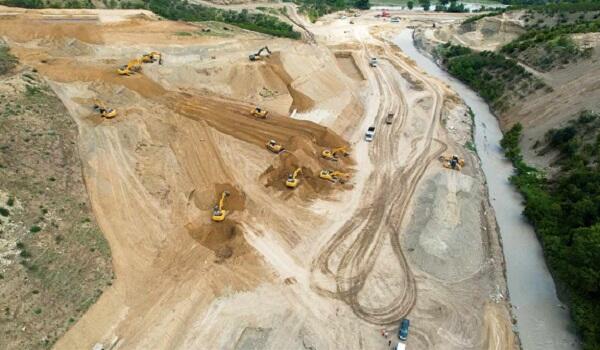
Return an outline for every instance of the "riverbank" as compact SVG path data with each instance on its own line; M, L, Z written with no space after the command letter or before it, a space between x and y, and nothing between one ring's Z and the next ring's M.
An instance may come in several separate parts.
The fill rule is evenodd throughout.
M502 135L498 122L486 103L478 95L463 84L446 73L429 58L419 51L412 36L412 32L405 31L395 39L396 44L422 68L431 75L444 81L463 98L475 114L475 142L487 181L492 206L495 211L503 243L506 266L508 287L523 349L575 349L579 348L568 313L557 298L555 285L545 262L541 248L532 226L527 223L522 215L522 198L507 180L514 173L511 163L505 158L499 145Z

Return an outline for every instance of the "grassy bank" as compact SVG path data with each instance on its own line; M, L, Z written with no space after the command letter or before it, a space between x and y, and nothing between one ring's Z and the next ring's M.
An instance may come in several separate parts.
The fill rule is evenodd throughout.
M351 9L363 9L361 10L369 9L370 5L369 0L324 0L320 1L308 0L288 0L288 2L293 2L299 6L299 12L307 15L312 22L314 22L320 17L333 12Z
M106 8L142 8L150 10L163 17L172 20L180 20L192 22L207 21L215 21L227 23L249 30L280 37L299 39L301 34L293 30L293 26L275 17L264 13L250 12L246 10L238 11L225 10L196 4L183 0L158 0L136 1L119 1L111 0L105 2ZM0 0L0 4L28 8L43 8L47 7L58 8L94 8L91 0L74 0L63 2L45 2L41 0Z
M553 273L566 290L565 294L571 307L571 314L581 334L585 350L593 350L600 349L600 273L598 269L600 261L600 118L595 113L583 112L580 116L564 128L550 131L546 138L547 143L545 151L559 152L558 164L560 171L552 178L548 178L524 162L518 145L522 129L521 125L517 124L505 134L502 144L506 155L514 164L516 171L511 181L525 197L524 214L533 225L542 244L546 259Z
M576 45L570 35L578 33L583 33L596 32L600 31L600 19L596 19L589 21L582 21L575 23L554 26L549 28L531 29L503 47L502 46L501 52L517 59L542 71L547 71L560 65L571 63L582 57L589 57L592 49L583 49Z
M433 54L441 60L443 66L452 74L467 84L478 93L495 109L501 111L506 109L514 99L524 98L528 95L545 86L543 82L533 76L514 61L496 53L488 51L476 52L468 48L447 43L438 46Z
M225 10L193 4L186 1L174 0L149 0L147 4L147 8L157 14L168 19L175 20L182 20L191 22L202 21L216 21L233 24L242 28L275 36L297 39L301 36L298 32L294 31L292 25L279 20L277 17L260 13L254 13L246 10L238 11Z
M58 98L36 73L30 70L3 70L0 83L4 87L0 93L0 196L0 307L0 349L12 350L23 349L47 349L78 320L112 282L111 252L94 218L83 181L77 145L77 127ZM13 67L17 60L0 46L0 67Z

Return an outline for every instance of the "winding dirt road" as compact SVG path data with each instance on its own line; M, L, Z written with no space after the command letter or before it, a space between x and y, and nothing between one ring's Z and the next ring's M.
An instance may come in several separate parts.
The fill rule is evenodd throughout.
M319 293L342 300L352 307L354 313L367 322L380 325L389 325L395 323L408 314L414 305L417 296L414 278L407 261L400 243L401 228L409 205L417 186L428 166L446 150L447 146L435 138L437 128L440 126L440 115L443 102L442 94L437 85L433 84L418 71L391 54L378 58L383 61L373 70L380 98L375 124L377 132L370 154L376 171L369 180L369 188L362 195L361 206L350 221L335 233L313 263L313 272L335 281L335 289L329 289L318 282L321 277L313 279L313 288ZM433 100L429 121L424 135L411 139L410 152L406 155L398 152L405 142L399 137L408 118L413 116L409 114L405 98L394 77L397 73L396 66L404 68L415 77L424 81L427 91L431 93ZM369 274L372 270L383 244L391 244L402 274L400 278L405 288L393 292L389 304L374 308L362 305L359 298ZM385 118L389 112L396 114L392 126L385 125ZM365 56L371 57L369 50L363 45Z

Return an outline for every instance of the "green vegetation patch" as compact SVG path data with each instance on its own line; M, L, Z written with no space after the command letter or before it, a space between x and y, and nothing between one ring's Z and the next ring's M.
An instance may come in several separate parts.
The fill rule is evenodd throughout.
M209 7L178 0L148 0L146 8L165 18L173 20L182 20L191 22L210 21L218 21L232 24L245 29L276 36L296 39L300 39L300 33L294 31L292 25L284 22L273 16L260 13L249 12L246 8L240 12Z
M0 327L0 349L24 349L33 350L50 349L56 340L78 319L85 313L87 307L95 301L112 280L111 256L108 244L94 220L83 181L77 145L78 132L77 127L60 100L35 72L28 71L0 78L0 82L4 87L0 101L0 111L5 111L0 118L0 162L2 169L0 180L0 192L8 194L6 201L0 204L9 216L1 216L4 211L0 209L0 236L16 253L8 258L13 260L11 264L3 265L0 309L4 310Z
M505 110L510 105L510 101L517 98L522 98L545 86L542 81L534 77L516 62L501 55L490 51L477 52L465 47L446 43L438 46L434 53L450 73L469 85L497 110Z
M17 58L11 54L9 49L7 46L3 45L0 44L0 76L9 72L15 67L18 62Z
M571 314L581 334L585 350L600 349L600 258L600 167L598 162L600 155L600 119L595 113L583 112L580 116L564 128L550 131L546 137L547 147L559 152L560 171L551 180L544 176L540 172L524 163L518 144L521 136L522 127L519 123L506 133L502 142L506 156L511 159L516 169L515 175L511 177L511 181L525 197L524 215L532 222L541 241L546 259L565 294L571 308Z
M299 9L300 13L306 14L313 23L320 17L327 14L338 11L355 8L360 9L370 9L370 4L369 0L325 0L321 1L307 0L292 0L295 4L299 5Z
M498 15L504 12L505 11L495 11L491 12L485 13L469 17L463 21L461 25L467 25L471 23L473 23L481 19L486 17L490 17Z
M584 49L579 48L571 38L569 34L579 33L598 32L600 29L600 19L589 21L583 21L579 23L556 26L551 28L535 29L531 29L503 47L502 46L501 52L520 60L543 71L547 71L561 64L567 64L574 61L582 57L589 57L591 53L592 48Z
M185 0L160 0L128 1L104 0L104 6L110 8L141 8L150 10L167 19L193 22L210 21L215 21L229 23L245 29L275 36L296 39L301 37L300 33L294 31L292 25L282 21L273 16L258 12L250 12L245 9L241 11L224 10L192 3ZM38 0L0 0L1 5L31 8L45 8L49 7L66 8L93 8L94 6L91 0L73 0L62 2L57 2Z

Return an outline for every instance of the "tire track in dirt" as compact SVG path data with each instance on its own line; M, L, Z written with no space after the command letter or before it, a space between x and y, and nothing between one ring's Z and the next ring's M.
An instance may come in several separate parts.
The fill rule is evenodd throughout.
M382 171L374 174L371 180L379 191L374 195L365 194L365 203L371 204L360 209L353 218L334 234L313 264L312 269L335 281L335 291L320 287L313 277L312 286L318 293L342 300L348 304L356 315L369 323L382 325L396 322L410 311L416 302L416 288L414 278L401 247L399 231L416 188L428 166L446 150L447 146L433 136L440 122L440 116L443 97L437 87L425 80L426 87L433 93L434 103L426 135L413 140L411 153L405 166L396 170L390 168L397 153L398 145L394 138L402 129L408 117L407 102L399 89L387 79L381 66L375 70L377 84L382 96L382 102L377 114L378 126L382 127L385 113L391 110L400 110L400 122L392 129L385 133L381 131L370 153L376 167ZM401 278L407 287L386 306L374 308L364 307L359 300L359 293L363 290L367 277L372 271L379 254L380 249L387 239L389 240L400 267L404 274ZM342 257L337 268L333 272L330 262L339 249L343 249ZM392 56L388 58L394 67L398 65L405 66L403 62ZM421 76L419 71L407 69L412 75ZM356 236L349 246L345 247L349 238Z

